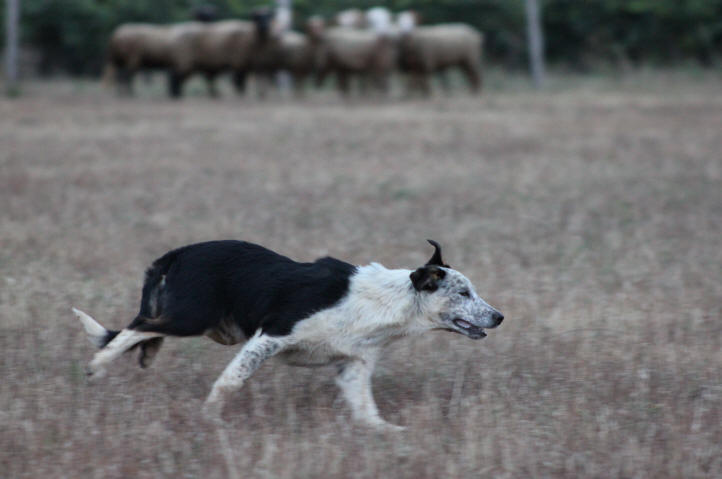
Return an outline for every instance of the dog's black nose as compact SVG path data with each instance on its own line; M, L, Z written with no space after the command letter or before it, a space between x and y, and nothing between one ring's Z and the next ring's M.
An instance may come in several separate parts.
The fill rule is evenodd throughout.
M497 311L492 314L492 319L497 323L495 324L499 325L503 322L504 318L503 314Z

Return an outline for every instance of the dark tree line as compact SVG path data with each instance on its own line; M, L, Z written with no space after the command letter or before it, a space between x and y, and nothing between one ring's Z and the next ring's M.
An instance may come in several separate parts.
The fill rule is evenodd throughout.
M722 0L541 0L547 59L552 64L583 70L603 64L620 65L666 65L683 62L696 62L705 66L718 65L722 59ZM41 73L64 71L75 75L96 74L101 70L108 36L116 25L131 21L165 23L189 20L193 8L201 4L214 4L221 18L246 18L253 8L273 1L206 0L22 0L21 30L23 43L39 51ZM293 0L295 20L299 28L304 18L314 14L329 15L344 8L384 5L394 11L413 9L420 13L425 23L466 22L486 33L485 60L513 68L526 66L526 49L524 0Z

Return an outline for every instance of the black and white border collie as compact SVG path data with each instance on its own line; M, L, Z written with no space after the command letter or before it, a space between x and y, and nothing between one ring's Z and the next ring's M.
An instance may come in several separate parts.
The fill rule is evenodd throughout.
M87 314L73 308L93 344L100 348L88 366L88 375L101 376L107 364L128 350L138 348L140 367L149 366L167 336L206 336L223 345L245 344L215 382L203 408L207 417L218 421L228 395L240 388L264 360L276 355L291 365L306 366L338 365L336 381L351 407L354 419L368 425L392 429L398 428L381 419L371 391L371 375L381 349L401 337L437 329L452 331L477 339L485 337L484 329L497 327L503 321L503 315L479 297L469 279L442 261L440 245L429 240L436 250L427 264L414 270L388 269L377 263L359 267L327 256L310 263L299 263L256 244L239 241L215 241L189 245L169 252L154 262L146 273L139 313L128 326L120 331L107 330Z

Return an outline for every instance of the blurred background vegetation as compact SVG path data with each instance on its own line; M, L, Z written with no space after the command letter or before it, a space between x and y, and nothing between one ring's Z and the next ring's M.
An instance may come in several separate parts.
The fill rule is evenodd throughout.
M631 67L643 65L664 66L678 64L718 65L722 56L722 0L541 0L547 60L551 65L581 71L593 70L602 66ZM46 75L60 72L75 75L97 75L102 67L107 40L112 30L121 23L135 21L166 23L189 20L193 8L201 4L215 4L222 18L245 18L250 10L264 3L233 0L22 0L21 28L23 45L36 54L39 72ZM422 15L424 23L465 22L475 26L486 34L485 60L509 68L521 68L526 64L525 13L523 0L293 0L296 27L300 28L306 17L316 14L327 16L344 8L384 5L394 11L413 9Z

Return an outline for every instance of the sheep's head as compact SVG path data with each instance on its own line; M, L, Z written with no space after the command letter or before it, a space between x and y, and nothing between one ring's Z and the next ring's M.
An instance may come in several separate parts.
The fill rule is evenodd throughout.
M309 18L306 23L306 32L309 38L313 42L320 42L323 38L325 31L325 22L323 18L317 15Z
M261 7L254 10L251 14L251 19L255 25L256 29L256 33L258 40L262 42L267 40L269 38L274 15L271 9L265 7Z

